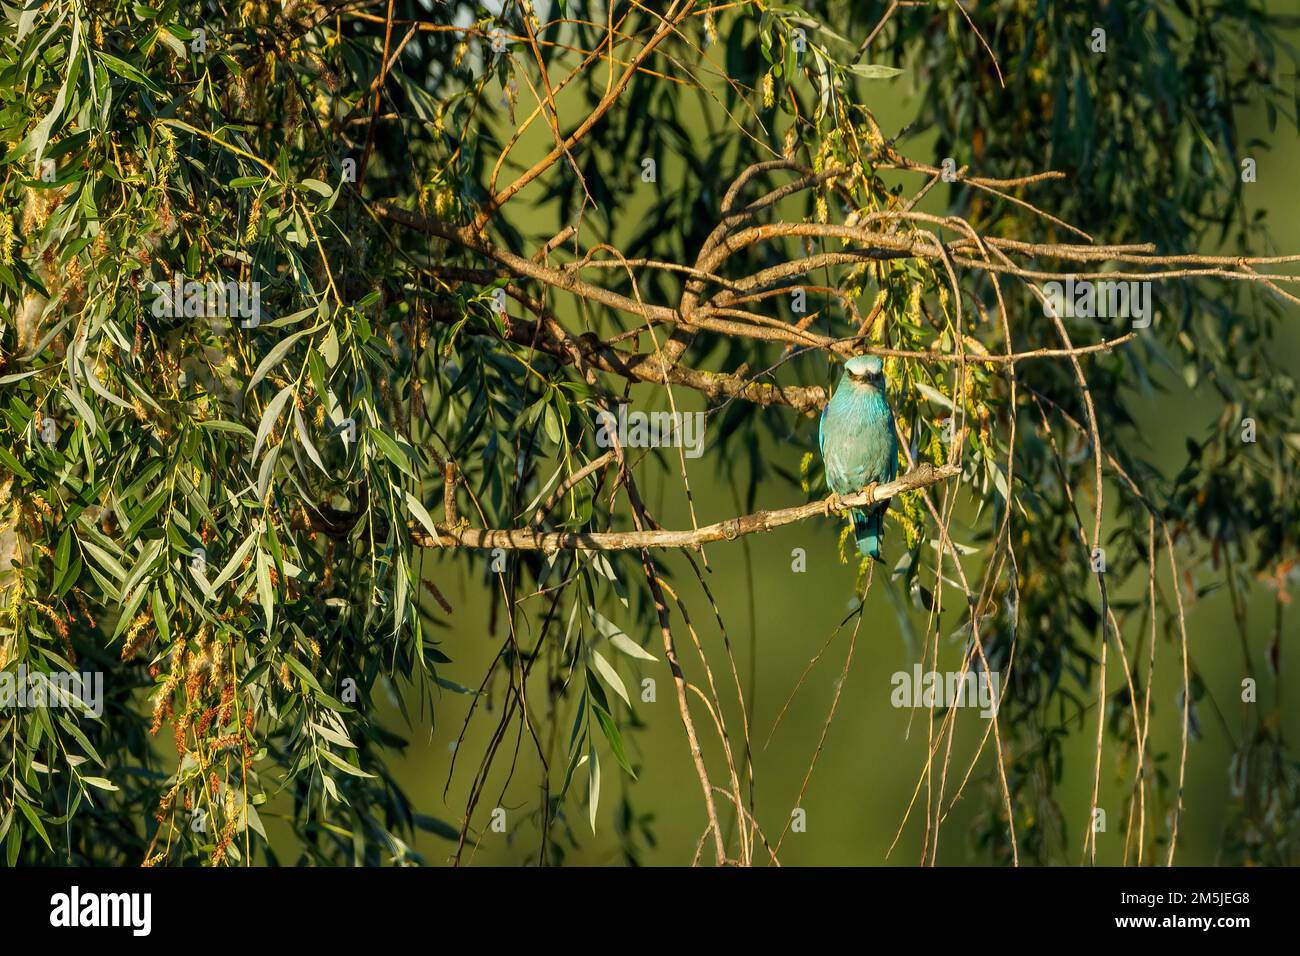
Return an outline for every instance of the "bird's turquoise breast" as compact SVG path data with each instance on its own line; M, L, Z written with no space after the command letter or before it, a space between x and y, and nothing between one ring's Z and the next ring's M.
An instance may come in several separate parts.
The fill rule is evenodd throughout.
M827 407L822 426L822 447L827 483L838 494L848 494L871 483L890 480L897 475L897 443L892 415L885 396L877 389L853 385L843 385L836 392Z

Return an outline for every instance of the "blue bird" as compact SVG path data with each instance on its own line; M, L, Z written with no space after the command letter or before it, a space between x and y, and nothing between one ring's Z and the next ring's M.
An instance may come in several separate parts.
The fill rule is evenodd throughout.
M878 356L861 355L848 360L839 384L820 417L819 442L827 483L833 495L827 511L836 510L836 499L877 483L891 481L897 476L897 440L892 412L886 396L882 362ZM885 515L890 503L886 500L866 509L850 508L854 534L861 554L880 560Z

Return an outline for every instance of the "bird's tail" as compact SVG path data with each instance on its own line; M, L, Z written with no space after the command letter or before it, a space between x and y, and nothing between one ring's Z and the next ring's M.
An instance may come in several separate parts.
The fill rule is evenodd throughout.
M851 509L850 513L853 524L853 531L861 554L879 560L883 560L881 550L883 542L884 516L884 508L868 511L858 509Z

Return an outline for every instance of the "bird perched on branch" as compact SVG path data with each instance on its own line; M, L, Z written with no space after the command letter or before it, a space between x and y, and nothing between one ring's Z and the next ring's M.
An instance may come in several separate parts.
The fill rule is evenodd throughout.
M886 395L882 360L876 356L861 355L850 359L830 401L824 409L820 422L819 441L827 483L832 493L827 511L838 510L838 498L882 482L892 481L897 476L897 441L892 412ZM886 499L869 507L849 509L860 554L881 560L884 519L890 501Z

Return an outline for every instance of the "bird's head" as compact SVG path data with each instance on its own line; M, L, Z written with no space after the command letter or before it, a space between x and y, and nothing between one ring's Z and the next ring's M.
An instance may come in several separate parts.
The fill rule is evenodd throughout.
M856 384L869 386L883 390L884 384L883 364L879 356L869 355L860 355L854 357L846 362L845 369L847 378Z

